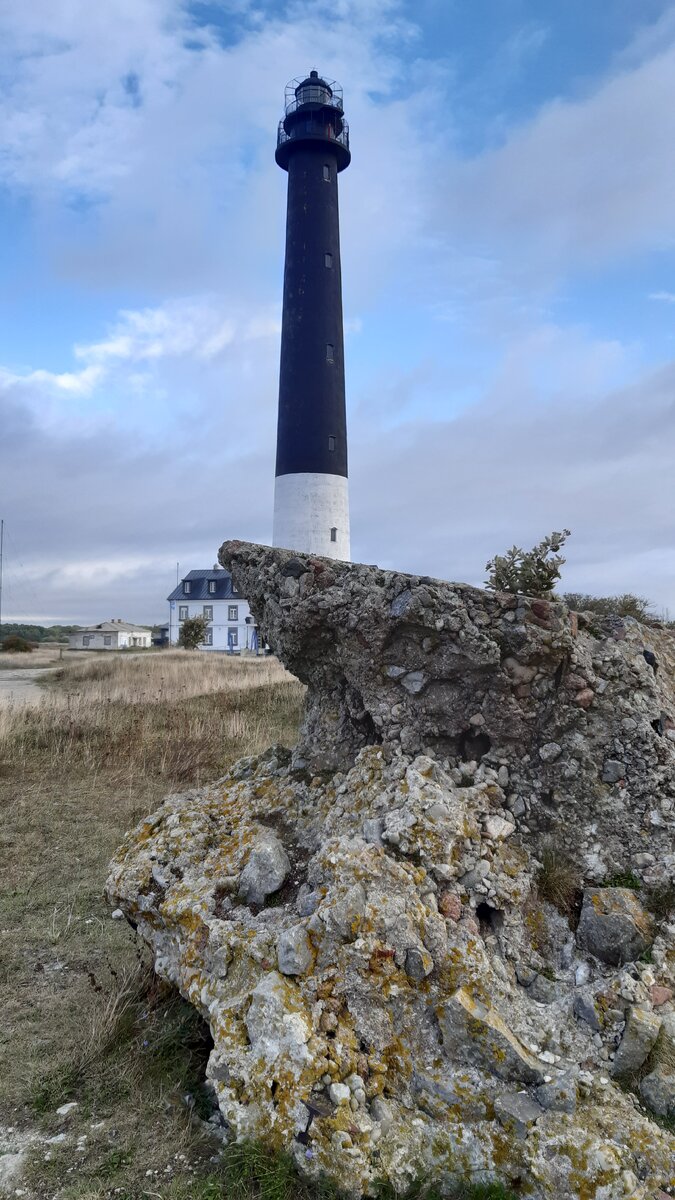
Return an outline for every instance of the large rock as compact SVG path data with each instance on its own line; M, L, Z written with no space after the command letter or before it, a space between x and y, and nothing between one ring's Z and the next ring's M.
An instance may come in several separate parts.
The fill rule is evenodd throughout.
M577 933L577 943L602 961L615 966L638 959L651 945L654 935L653 920L640 904L632 890L626 888L609 887L587 889L584 893L581 915Z
M128 835L112 865L107 892L152 948L158 974L174 983L209 1023L214 1044L207 1069L223 1115L235 1136L256 1138L291 1152L303 1172L328 1172L355 1197L384 1179L403 1195L415 1176L516 1182L534 1200L650 1200L657 1187L675 1188L675 1142L607 1077L629 1007L651 1011L653 993L666 1023L673 1004L662 996L674 986L675 926L658 928L650 964L639 959L626 968L592 957L580 962L568 918L542 898L542 848L553 846L555 860L573 855L586 887L614 871L640 868L646 885L659 885L673 868L673 744L651 721L674 709L665 638L649 630L649 646L661 663L656 674L643 656L647 633L630 622L588 632L559 604L484 593L472 588L236 544L221 553L279 655L308 684L308 708L298 748L242 761L213 786L172 797ZM626 767L620 781L602 781L604 762L611 758ZM646 1073L668 1075L655 1045Z

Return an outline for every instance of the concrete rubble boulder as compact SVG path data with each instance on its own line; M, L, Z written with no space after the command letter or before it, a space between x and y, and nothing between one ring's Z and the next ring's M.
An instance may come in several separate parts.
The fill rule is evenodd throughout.
M308 686L306 711L298 745L242 760L212 786L173 796L128 835L112 864L107 893L151 947L158 975L174 984L208 1022L213 1040L207 1079L232 1136L257 1138L292 1153L303 1173L327 1173L356 1198L384 1179L402 1194L415 1178L498 1180L538 1200L651 1200L658 1189L675 1189L675 1137L650 1118L646 1106L668 1113L671 1066L666 1032L675 1011L675 912L649 916L649 895L664 896L674 869L675 742L664 735L663 713L675 716L675 650L668 634L626 621L593 628L561 605L231 542L220 553L279 658ZM573 904L556 909L546 899L545 864L570 859L586 890L579 930ZM639 867L641 893L599 886ZM637 1096L619 1088L643 1052ZM619 778L604 778L609 760L623 765ZM645 648L660 662L656 673L644 657Z

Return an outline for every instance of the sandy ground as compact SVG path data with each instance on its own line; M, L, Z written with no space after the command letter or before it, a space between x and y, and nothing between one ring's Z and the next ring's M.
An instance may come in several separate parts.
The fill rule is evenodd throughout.
M0 672L0 705L11 703L17 703L36 704L45 693L36 681L50 673L49 669L39 668L24 668L15 670L7 670Z

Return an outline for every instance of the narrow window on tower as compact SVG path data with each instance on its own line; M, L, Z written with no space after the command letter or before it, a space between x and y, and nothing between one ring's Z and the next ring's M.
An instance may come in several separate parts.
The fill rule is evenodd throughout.
M337 528L332 526L330 533L330 539L334 544L337 540Z
M332 435L329 435L328 440L328 447L329 451L334 452L336 448L336 437Z
M326 251L325 256L325 267L330 269L333 265L333 258L332 253Z
M331 344L326 344L326 361L330 363L334 363L334 346Z
M331 170L330 165L324 163L323 170L323 177L324 181L330 182L331 178Z

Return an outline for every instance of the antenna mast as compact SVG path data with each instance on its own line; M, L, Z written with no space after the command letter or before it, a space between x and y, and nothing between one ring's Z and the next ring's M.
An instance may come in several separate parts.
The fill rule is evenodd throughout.
M4 531L4 519L0 521L0 636L2 629L2 583L3 561Z

